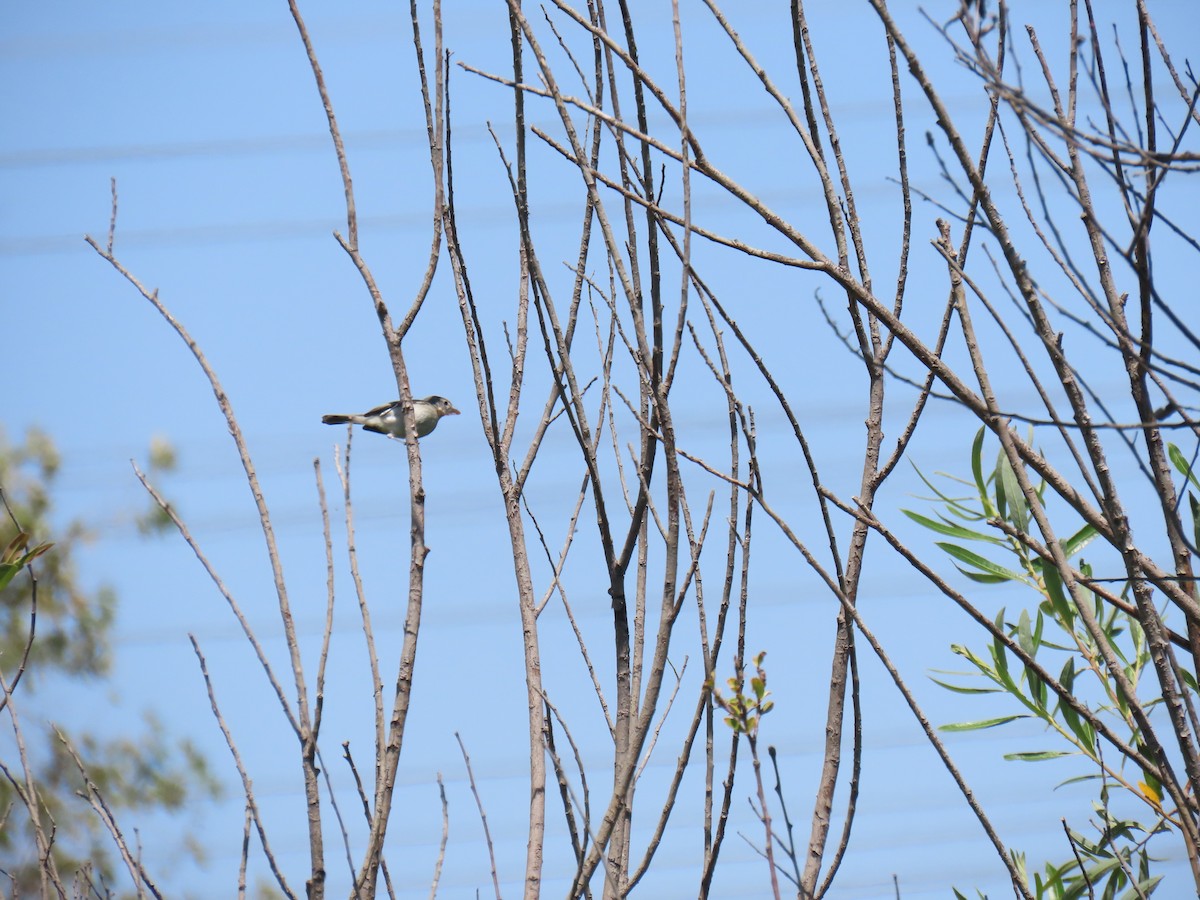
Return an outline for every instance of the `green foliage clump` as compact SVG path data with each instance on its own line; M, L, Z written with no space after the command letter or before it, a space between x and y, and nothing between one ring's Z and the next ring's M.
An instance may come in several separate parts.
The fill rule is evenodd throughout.
M87 885L105 894L123 868L109 831L87 799L98 794L111 812L177 812L197 796L213 796L219 788L201 752L189 741L172 739L156 717L146 712L139 732L116 737L75 730L46 706L45 683L52 676L59 690L64 682L92 691L111 672L112 632L117 599L111 588L86 589L79 580L75 553L94 536L86 524L75 520L63 526L54 523L52 493L61 460L50 438L32 429L21 444L10 444L0 430L0 673L3 677L6 732L0 740L0 760L8 777L0 779L0 810L9 810L0 827L0 868L16 896L37 896L45 885L34 832L39 826L51 839L52 859L44 864L65 884ZM186 851L198 857L200 843L185 835Z
M954 480L975 490L966 498L950 496L922 476L943 508L936 518L905 510L911 520L948 539L937 543L964 576L978 584L1022 584L1033 591L1037 604L1012 616L1002 607L991 622L992 641L981 651L957 643L950 648L972 665L971 680L934 678L940 686L964 695L996 694L1008 697L1015 712L941 726L948 733L987 729L1023 719L1039 720L1056 739L1048 746L1006 754L1006 760L1032 762L1071 758L1085 760L1085 771L1062 783L1095 782L1098 787L1090 812L1088 833L1063 823L1072 856L1028 877L1025 855L1014 851L1012 857L1034 897L1067 900L1082 897L1148 897L1159 883L1148 846L1155 835L1177 832L1179 811L1170 808L1159 778L1137 759L1149 759L1134 706L1150 709L1163 701L1153 693L1154 678L1146 679L1148 697L1139 696L1144 674L1154 661L1140 616L1148 614L1130 600L1131 584L1112 589L1080 555L1098 532L1086 524L1058 542L1065 568L1036 536L1033 511L1044 513L1044 484L1034 484L1031 498L1023 492L1008 456L1002 450L990 472L983 463L984 429L979 429L971 453L972 480ZM1200 489L1200 483L1178 449L1171 447L1170 457L1189 486ZM1195 674L1180 666L1176 668L1187 689L1196 692ZM1200 536L1200 504L1191 493L1194 531ZM1121 808L1143 809L1144 816L1119 815L1115 810L1119 798ZM1120 679L1115 675L1106 653L1117 660Z

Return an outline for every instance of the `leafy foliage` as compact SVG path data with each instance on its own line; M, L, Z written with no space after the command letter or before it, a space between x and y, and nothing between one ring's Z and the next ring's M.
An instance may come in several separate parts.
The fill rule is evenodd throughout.
M766 688L766 672L762 665L767 652L762 651L753 658L756 674L749 679L750 693L745 692L746 685L744 676L733 677L726 680L732 696L726 698L712 686L713 701L726 712L725 723L737 734L743 734L753 737L757 736L762 717L773 709L775 703L768 698L769 693ZM711 686L715 679L710 679Z
M1038 594L1036 606L1011 615L1003 608L994 617L991 642L981 651L957 643L951 649L971 664L973 676L985 680L985 687L934 677L940 686L964 695L1004 694L1019 708L1010 714L943 725L942 731L959 732L997 727L1021 719L1038 719L1055 737L1057 744L1004 755L1010 761L1038 762L1069 757L1087 759L1091 772L1064 782L1097 781L1100 785L1090 821L1094 836L1066 828L1073 856L1061 864L1049 863L1027 883L1037 898L1149 896L1160 879L1151 873L1150 837L1173 829L1174 812L1165 808L1162 786L1148 769L1131 776L1126 759L1106 750L1097 729L1104 726L1112 735L1133 735L1130 743L1140 751L1139 726L1126 695L1104 664L1096 637L1081 621L1082 604L1098 623L1100 638L1119 656L1127 683L1136 689L1152 658L1136 611L1128 601L1129 584L1117 595L1102 591L1090 565L1077 557L1097 533L1087 524L1059 543L1065 557L1073 560L1073 593L1064 588L1062 572L1030 533L1031 507L1003 451L989 473L983 469L983 429L979 430L971 449L972 481L974 497L952 498L925 479L944 509L934 518L907 510L910 519L951 540L937 543L963 575L980 584L1019 583ZM1147 822L1118 817L1112 810L1115 790L1149 811ZM1192 470L1174 447L1170 456L1190 484L1196 484ZM1022 873L1027 869L1023 853L1012 856ZM1034 489L1040 504L1043 485ZM982 553L965 545L983 545Z
M52 487L60 459L49 437L32 430L21 445L9 445L0 432L0 481L5 507L0 527L0 546L5 547L0 570L0 646L5 682L11 689L19 662L29 650L22 677L8 701L34 713L20 718L0 744L0 761L21 786L0 779L0 809L10 810L0 830L0 865L17 895L37 895L42 888L30 812L23 799L29 783L22 776L23 758L28 760L27 778L31 777L41 822L52 822L54 863L59 873L75 873L78 884L112 884L118 861L109 834L85 803L83 777L69 751L73 749L110 809L175 812L197 795L213 795L218 787L201 753L190 742L169 739L157 718L147 712L142 730L115 738L72 730L66 723L54 724L55 710L45 706L43 683L50 675L79 681L81 690L109 672L116 597L110 589L87 590L79 583L74 552L92 537L89 529L79 521L56 527L53 523ZM199 842L185 838L193 855L199 855ZM35 578L21 570L33 565Z

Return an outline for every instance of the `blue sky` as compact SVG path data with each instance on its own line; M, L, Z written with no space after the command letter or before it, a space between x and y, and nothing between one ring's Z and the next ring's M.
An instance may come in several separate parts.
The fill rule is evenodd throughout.
M320 457L336 520L340 513L332 451L344 432L320 425L322 413L359 411L394 397L394 379L367 294L330 232L345 227L341 187L319 100L286 4L128 2L15 6L2 16L0 83L8 127L0 149L0 299L9 333L0 366L7 389L2 425L12 441L33 425L47 430L63 453L58 513L95 523L100 536L81 558L85 583L113 585L121 598L113 685L40 694L29 714L120 733L150 707L176 732L203 745L229 784L226 801L193 810L210 855L203 871L172 858L169 828L143 835L146 859L171 867L163 882L197 897L227 897L235 883L242 811L233 773L186 636L196 635L264 806L274 843L294 883L304 880L303 802L292 738L228 609L176 536L144 540L131 521L147 501L129 466L161 435L179 451L180 467L161 484L242 603L278 665L286 660L251 498L212 395L185 347L142 299L82 241L107 231L110 176L119 184L118 257L191 331L220 375L246 433L277 527L311 673L324 611L324 562L311 461ZM446 260L405 348L416 394L443 393L464 410L424 442L429 558L416 690L388 852L403 897L426 896L441 819L434 773L444 774L452 808L444 898L489 891L486 856L454 732L467 743L491 825L506 893L516 893L524 854L525 756L520 632L502 512L479 418ZM363 250L396 314L406 308L429 253L431 186L407 15L396 3L306 4L304 11L336 106L355 178ZM947 896L951 885L1007 894L1001 866L877 661L862 654L867 749L858 827L833 897L888 896L896 872L905 898ZM828 482L848 497L857 487L864 379L824 325L813 299L818 278L761 268L704 247L707 276L796 400ZM748 648L765 650L777 705L762 739L779 747L792 815L804 833L819 765L834 602L759 515ZM692 118L712 158L786 215L822 236L820 194L783 122L695 3L684 8ZM810 15L880 278L893 277L898 203L882 36L861 5L816 3ZM510 97L503 88L454 69L455 150L463 240L494 348L516 300L516 242L505 178L485 124L511 146ZM948 645L980 642L966 619L877 544L863 582L862 609L936 723L982 717L981 708L930 683L929 669L960 668ZM947 739L1004 836L1018 849L1065 858L1058 817L1088 815L1086 788L1050 789L1073 772L1065 765L1003 763L1000 755L1049 743L1036 729L1016 727ZM398 651L407 541L404 447L363 434L353 446L358 543L389 683ZM370 738L365 659L338 534L338 603L323 751L346 811L351 799L338 745L349 739L365 760ZM757 412L773 496L815 541L811 489L783 418L742 359L739 380ZM568 628L551 605L541 640L548 681L593 753L591 775L602 784L606 746ZM577 174L539 147L530 191L545 261L571 258L580 201ZM448 3L445 41L457 61L503 73L510 53L502 3ZM724 403L693 353L676 392L675 416L697 449L719 449ZM694 896L697 852L691 793L642 889L656 897ZM911 453L921 470L965 472L974 423L935 404ZM980 92L913 8L902 11L956 114L978 123ZM549 441L529 499L554 525L581 477L565 430ZM781 3L731 10L736 27L782 82L792 72ZM727 841L716 896L763 896L766 874L755 852L734 836ZM699 185L695 216L726 233L766 241L761 224ZM933 122L911 92L909 134L914 183L945 194L922 136ZM609 603L582 561L573 596L583 626L602 640ZM671 75L669 6L647 5L644 52L664 79ZM1165 35L1186 53L1200 35L1195 15L1178 2L1156 11ZM915 270L908 312L918 324L939 313L945 288ZM915 474L903 465L881 499L888 509L925 506ZM545 872L548 896L562 892L572 867L565 845L550 841ZM913 255L929 273L935 209L917 204ZM755 838L747 778L733 803L735 829ZM648 771L647 793L661 786L677 750L665 741ZM346 881L337 843L328 843L331 885ZM1028 600L997 589L979 602L989 608ZM1019 372L997 381L1021 396ZM552 109L540 106L533 119L553 127ZM1100 3L1100 16L1126 15L1116 4Z

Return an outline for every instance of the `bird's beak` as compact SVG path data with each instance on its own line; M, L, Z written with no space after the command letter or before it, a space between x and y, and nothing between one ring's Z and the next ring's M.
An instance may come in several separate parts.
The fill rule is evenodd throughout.
M447 415L456 415L461 414L459 410L451 406L444 414Z

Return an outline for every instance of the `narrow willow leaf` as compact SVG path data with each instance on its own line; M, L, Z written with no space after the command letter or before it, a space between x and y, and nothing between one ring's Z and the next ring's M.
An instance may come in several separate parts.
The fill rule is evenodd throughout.
M1049 896L1062 896L1065 890L1065 886L1062 879L1062 869L1056 868L1048 863L1046 864L1048 879L1046 883L1046 888L1055 892ZM1045 894L1040 894L1037 896L1045 896Z
M930 680L936 684L950 691L962 694L977 694L998 693L1002 692L1000 688L989 687L985 688L975 688L957 685L936 678L930 677Z
M11 563L0 563L0 590L7 586L20 570L20 567Z
M997 635L993 639L992 654L998 668L1007 680L1007 666L1006 647ZM998 633L1003 633L1005 628L1004 621L1005 608L1001 608L996 615L994 622Z
M982 449L985 431L985 427L981 426L974 439L971 454L971 466L979 496L986 511L991 505L986 483L983 475L982 464Z
M950 732L963 732L987 729L1020 719L1029 718L1028 714L1018 714L977 721L955 723L939 726L939 731Z
M1036 655L1037 649L1037 645L1033 638L1030 619L1028 611L1023 609L1018 619L1018 624L1017 633L1018 643L1023 650L1032 657Z
M995 506L998 514L1004 521L1009 521L1008 512L1009 507L1008 498L1008 484L1003 476L1002 465L1004 458L1004 450L1000 449L996 466L993 471L993 475Z
M1045 681L1031 668L1026 665L1025 670L1026 680L1030 688L1030 694L1036 708L1042 713L1045 718L1049 717L1047 705L1048 690Z
M1160 780L1155 777L1152 773L1143 768L1143 781L1138 784L1143 789L1143 793L1149 792L1157 802L1161 802L1163 795L1163 788Z
M1044 624L1045 620L1042 612L1038 609L1034 623L1032 635L1032 640L1035 648L1039 650L1043 643Z
M1007 659L1001 658L1000 665L1004 671L999 671L988 664L963 645L951 645L952 651L964 657L977 666L982 674L1003 687L1005 691L1014 692L1015 687L1007 671ZM996 652L993 648L993 658Z
M1001 450L997 465L997 498L1002 490L1008 506L1008 511L1001 510L1001 515L1014 525L1021 533L1027 533L1029 521L1029 510L1028 503L1022 491L1016 474L1006 454Z
M966 569L961 566L956 565L955 568L963 575L972 581L983 584L1000 584L1009 582L1011 579L1000 576L990 575L971 571Z
M1088 720L1076 719L1076 727L1072 727L1072 731L1084 746L1090 755L1094 755L1096 751L1096 740L1095 729Z
M986 542L994 544L1001 544L1002 542L994 536L957 525L940 522L909 510L905 509L901 511L912 520L926 528L941 534L965 540Z
M970 550L948 542L937 542L936 545L953 558L991 577L1007 581L1018 581L1023 582L1027 579L1021 574L1006 568Z
M1187 478L1196 488L1200 489L1200 484L1186 458L1178 446L1172 443L1168 443L1168 456L1179 472Z
M1188 496L1190 509L1193 520L1194 542L1194 546L1200 546L1200 500L1198 500L1194 492L1189 491Z
M1180 666L1177 670L1185 684L1194 692L1200 692L1194 674Z
M1068 600L1066 596L1060 574L1057 569L1051 566L1047 566L1042 573L1046 591L1056 613L1069 629L1073 629L1075 610L1073 606Z
M967 510L961 499L952 497L941 490L927 477L923 473L919 468L914 465L914 468L924 484L933 492L935 496L949 507L959 510ZM953 476L949 476L938 472L951 480L967 484L969 483Z
M1026 855L1022 852L1014 850L1010 850L1010 857L1020 877L1027 883L1026 860Z
M1073 657L1069 657L1066 661L1060 673L1059 682L1068 692L1073 693L1073 687L1075 675L1075 661Z
M1064 554L1068 558L1075 556L1097 537L1099 533L1092 524L1086 524L1060 544Z
M1144 781L1140 781L1136 784L1143 796L1150 801L1153 805L1157 807L1161 805L1162 795L1159 790Z
M993 637L992 648L992 655L997 667L997 670L1007 678L1007 663L1006 648L1003 642L997 635L1004 632L1004 608L1001 608L998 612L994 622L998 634Z
M1012 761L1039 761L1060 758L1065 756L1076 755L1070 751L1047 750L1045 751L1034 751L1005 754L1003 758Z
M1114 855L1110 855L1086 871L1093 884L1103 879L1103 877L1111 872L1115 874L1123 874L1120 869L1120 862Z
M1095 733L1094 728L1086 719L1082 718L1076 709L1065 701L1060 699L1058 708L1064 722L1090 755L1095 753ZM1068 693L1074 694L1075 666L1074 657L1069 657L1064 665L1058 680Z
M20 557L28 543L30 536L27 532L19 531L12 538L2 552L0 552L0 560L7 562L12 562L16 560Z
M1132 889L1121 899L1140 897L1149 897L1154 889L1164 876L1160 875L1144 878L1138 882L1136 891Z
M21 569L46 552L52 547L53 543L43 543L26 552L30 534L23 532L19 532L11 540L0 557L0 589L6 587Z

